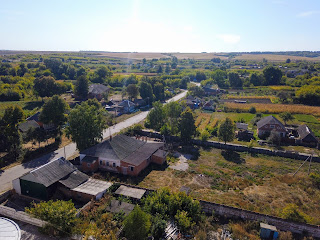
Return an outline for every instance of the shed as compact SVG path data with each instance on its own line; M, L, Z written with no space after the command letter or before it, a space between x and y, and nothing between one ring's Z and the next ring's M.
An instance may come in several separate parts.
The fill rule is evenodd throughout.
M103 195L112 185L112 183L95 179L89 178L88 181L87 181L76 187L70 190L82 197L80 198L85 199L89 200L93 198L97 199L96 200L100 199Z
M13 221L9 219L1 217L0 218L0 239L7 240L20 240L21 238L21 234L19 226Z
M236 123L236 128L239 129L244 130L248 130L248 124L239 122Z
M278 233L276 227L274 226L263 223L260 223L260 237L263 239L277 239L278 237Z
M301 140L301 142L310 145L315 145L315 147L318 143L318 139L315 136L313 132L311 130L307 125L302 125L298 127L297 131L299 136L299 140Z
M135 188L129 187L122 185L116 190L115 194L120 195L121 195L135 199L140 200L143 196L145 194L146 190L142 189Z

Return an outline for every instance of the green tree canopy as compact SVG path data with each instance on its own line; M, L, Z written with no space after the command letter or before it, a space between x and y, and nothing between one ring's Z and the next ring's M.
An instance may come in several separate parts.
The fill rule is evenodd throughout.
M142 81L139 86L139 89L140 95L142 98L143 99L148 99L149 101L149 103L148 104L152 102L153 100L153 90L151 84L147 82L143 81Z
M51 200L47 202L33 203L33 206L29 208L26 208L26 212L34 216L50 223L57 229L59 230L61 235L70 235L77 221L76 214L77 210L71 200L67 201L58 200L56 201Z
M196 133L196 129L194 117L192 112L190 108L188 106L185 111L181 113L181 121L180 119L179 127L181 139L184 142L189 142L191 139Z
M255 86L259 86L263 85L264 82L263 75L256 73L252 73L250 76L249 80L251 84L253 84Z
M235 135L234 131L235 129L235 127L233 123L230 118L226 118L225 121L223 121L219 127L218 134L219 139L225 142L225 143L233 140Z
M89 105L88 102L84 102L72 110L69 115L69 125L67 128L67 135L71 137L72 141L73 141L77 144L77 148L81 151L95 144L100 140L102 140L103 129L106 127L105 118L102 108L98 109L96 105Z
M307 105L311 105L320 106L320 86L312 85L305 85L303 86L297 90L295 94L297 99L299 102Z
M59 126L63 125L66 121L66 116L65 114L67 109L68 111L69 107L69 106L64 99L56 95L50 99L46 101L40 114L40 121L41 121L46 124L52 123L56 126Z
M228 74L230 86L233 87L242 87L243 83L240 77L239 78L239 74L234 72L231 72Z
M294 118L292 114L288 112L283 112L279 114L279 115L285 123L286 126L287 122L293 120Z
M155 97L156 101L163 101L165 96L164 95L164 87L162 83L157 82L154 86L154 90L153 90Z
M165 113L163 105L158 101L153 103L153 108L149 113L147 116L146 121L146 126L151 128L157 131L159 131L163 125L164 125L166 116Z
M88 91L89 83L87 77L85 75L81 75L77 80L75 86L75 95L82 99L87 99L88 95Z
M128 95L131 100L134 98L138 98L137 97L139 93L139 90L137 86L135 85L137 84L129 84L126 89L126 91Z
M124 229L123 227L124 236L129 240L138 240L136 239L142 240L146 239L150 230L151 225L150 216L141 209L139 205L137 205L132 212L128 215L124 221Z
M279 69L272 66L268 66L263 70L263 74L265 79L265 85L279 85L281 81L282 75L282 71Z
M34 81L34 89L41 98L46 97L51 97L59 92L59 88L53 77L49 76L43 76L39 78L36 78Z
M174 102L172 101L164 106L164 109L166 116L168 127L171 134L176 135L179 131L179 119L182 112L182 108L180 104L178 102Z
M16 159L21 155L22 151L22 140L21 135L18 128L19 123L23 120L24 116L23 110L18 106L12 107L14 106L10 106L5 109L4 115L0 120L0 151L7 151L14 156L12 157Z

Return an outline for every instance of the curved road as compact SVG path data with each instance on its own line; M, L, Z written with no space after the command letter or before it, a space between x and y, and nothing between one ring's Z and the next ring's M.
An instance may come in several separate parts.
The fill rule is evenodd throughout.
M2 172L0 170L0 193L1 193L12 188L12 180L13 180L30 171L50 161L59 157L64 157L64 148L60 148L55 151L45 155L41 157L20 165L15 166L6 170ZM140 122L145 119L149 112L150 111L144 111L113 126L104 130L103 133L103 138L105 139L109 137L111 131L111 134L117 133L124 129L133 125ZM65 146L65 150L66 158L70 157L77 152L76 145L75 143L71 143ZM166 102L176 101L186 96L187 91L183 91L183 92L175 96Z

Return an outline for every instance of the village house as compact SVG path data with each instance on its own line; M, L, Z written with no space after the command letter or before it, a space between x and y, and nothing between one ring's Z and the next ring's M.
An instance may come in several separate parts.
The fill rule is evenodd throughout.
M186 97L186 104L189 108L190 106L190 109L197 109L202 106L202 102L201 99L197 98L194 98L194 97L190 95Z
M109 88L108 87L101 84L93 84L89 86L88 93L88 97L91 98L95 98L99 100L99 101L103 98L105 94L109 92Z
M215 111L214 101L212 100L210 100L206 102L203 104L203 109L209 111Z
M90 148L80 152L80 163L83 171L88 172L94 172L99 169L101 170L124 174L125 175L136 176L152 162L160 165L164 163L166 159L166 152L162 150L165 144L157 142L146 142L123 135L118 135L108 140L104 141Z
M29 120L31 121L27 121L20 124L19 125L18 127L19 129L22 133L27 133L29 129L33 129L40 128L40 125L34 120Z
M205 95L213 96L217 96L221 92L219 88L217 87L219 86L213 86L207 85L203 87L203 88Z
M248 124L239 122L237 122L236 125L236 137L237 137L239 141L249 141L254 138L254 133L252 131L248 131Z
M296 143L300 145L312 146L314 147L318 146L318 140L315 136L313 132L311 130L307 125L300 125L297 130L298 134L298 138L296 139Z
M41 200L48 200L56 196L61 196L65 199L73 199L82 202L87 202L93 199L100 199L106 191L112 184L108 182L89 178L90 177L81 172L68 161L63 158L59 158L35 169L12 181L13 188L17 194Z
M45 124L39 120L40 112L38 112L33 115L27 118L26 121L28 122L27 126L26 124L22 124L21 129L22 131L28 127L32 126L36 127L36 124L33 122L36 122L37 123L39 127L41 127L45 130L51 130L55 128L54 124L50 123L49 124Z
M258 122L257 123L257 131L258 137L263 139L270 135L273 130L277 133L279 137L284 138L286 137L287 130L281 122L273 116L271 115L268 116L263 118Z
M119 106L121 111L123 112L121 113L131 113L135 111L136 104L131 101L127 100L123 100L118 106Z

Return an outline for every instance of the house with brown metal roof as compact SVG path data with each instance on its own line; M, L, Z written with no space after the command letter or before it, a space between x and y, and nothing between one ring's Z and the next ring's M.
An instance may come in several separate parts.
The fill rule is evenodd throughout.
M258 122L257 123L257 131L259 138L264 138L269 135L270 135L271 131L275 131L281 138L284 138L286 135L287 131L283 124L277 119L274 116L270 115L268 116L263 118Z
M164 146L164 143L154 142L149 142L143 141L124 135L118 135L108 140L104 141L90 148L80 152L80 161L83 171L90 172L101 170L119 173L126 175L136 176L152 162L159 164L163 164L166 159L166 152L162 150Z

